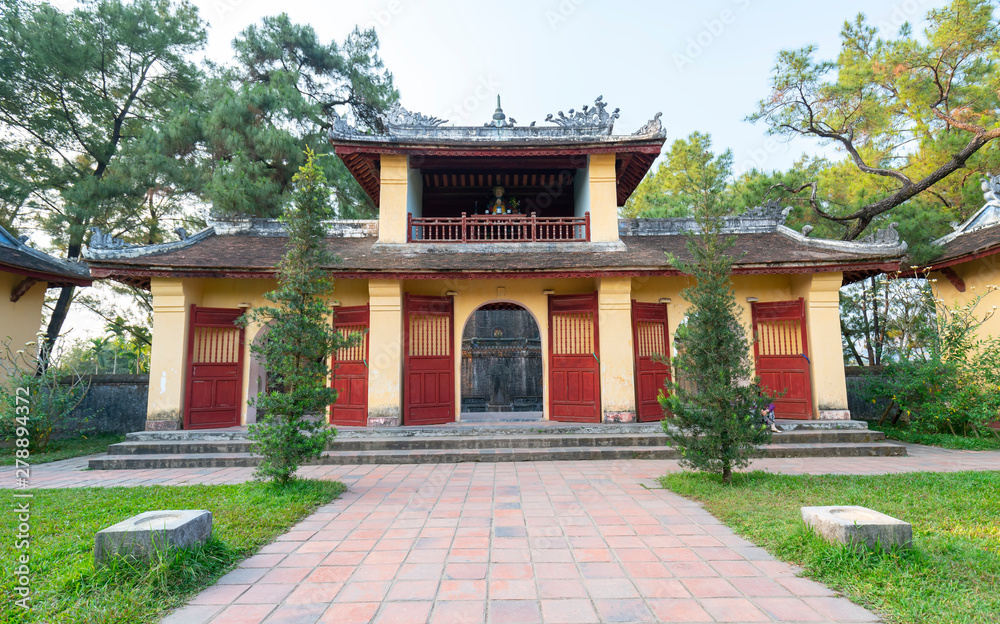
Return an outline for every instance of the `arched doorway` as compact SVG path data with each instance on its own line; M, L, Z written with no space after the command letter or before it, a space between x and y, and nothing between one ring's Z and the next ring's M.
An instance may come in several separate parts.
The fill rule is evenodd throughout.
M515 303L500 302L483 305L469 316L462 335L461 362L461 421L494 420L541 420L543 409L543 375L540 332L537 322L529 311Z

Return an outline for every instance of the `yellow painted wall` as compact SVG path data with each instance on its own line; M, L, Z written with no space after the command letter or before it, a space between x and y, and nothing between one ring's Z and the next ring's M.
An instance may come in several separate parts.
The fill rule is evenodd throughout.
M370 302L368 406L369 419L373 418L386 422L402 422L402 333L403 329L402 306L402 283L397 280L372 280L367 283Z
M1000 253L950 267L965 282L966 292L959 292L943 273L933 271L929 277L937 281L932 282L936 296L943 300L943 305L950 307L957 305L964 306L969 304L973 299L987 291L990 286L1000 286ZM982 324L977 331L982 339L1000 337L1000 292L992 292L981 301L976 310L977 317L983 320L988 314L992 316ZM993 311L993 305L998 306L998 311Z
M380 162L380 196L379 219L379 243L406 243L407 202L408 163L406 155L382 154Z
M591 230L591 242L613 242L619 240L618 223L616 176L615 165L615 154L594 154L589 157L589 186Z
M615 278L600 278L598 291L601 397L603 420L634 420L635 412L635 391L633 338L631 314L631 293L632 279L627 277ZM630 415L623 419L619 415L626 415Z
M185 385L187 369L186 362L190 304L201 305L202 280L166 278L151 278L151 290L153 301L153 339L150 358L150 379L147 406L147 428L163 428L159 423L176 423L178 429L183 421Z
M0 342L10 338L10 347L13 352L25 349L26 343L37 341L37 334L41 328L43 303L47 286L46 282L35 283L17 302L10 302L10 293L25 278L21 275L0 271Z

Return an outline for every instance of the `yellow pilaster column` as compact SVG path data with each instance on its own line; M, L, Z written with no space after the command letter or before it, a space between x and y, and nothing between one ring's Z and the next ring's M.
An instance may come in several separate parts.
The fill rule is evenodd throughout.
M402 283L398 280L369 280L370 325L369 344L368 426L397 426L401 423L402 407L401 379L403 354L402 349Z
M146 426L146 430L170 430L183 428L185 388L187 371L186 361L190 312L190 304L200 304L201 286L199 281L168 278L151 278L151 290L153 301L153 326Z
M615 161L615 154L611 154L592 154L589 159L589 181L591 236L591 242L619 242Z
M631 277L619 278L600 278L598 290L599 328L602 418L604 422L635 422L635 400L633 346L631 326Z
M798 279L794 293L805 298L805 310L814 416L820 419L850 419L848 407L839 306L839 291L844 276L840 272L805 275Z
M408 162L406 155L382 154L380 162L380 196L379 219L379 243L406 243Z

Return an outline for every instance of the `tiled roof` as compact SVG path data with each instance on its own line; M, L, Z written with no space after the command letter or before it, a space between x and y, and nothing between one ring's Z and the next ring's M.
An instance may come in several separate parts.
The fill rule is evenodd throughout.
M46 281L52 286L73 285L91 285L89 270L85 264L60 260L27 246L0 226L0 270Z

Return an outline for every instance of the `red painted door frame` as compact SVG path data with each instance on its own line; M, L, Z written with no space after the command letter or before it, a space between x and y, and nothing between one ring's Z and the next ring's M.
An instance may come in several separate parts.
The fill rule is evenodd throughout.
M358 332L364 332L360 343L334 353L331 362L331 387L338 391L337 402L330 407L330 423L342 426L367 426L369 334L370 320L369 305L336 308L336 313L333 323L334 329L347 336Z
M194 303L190 307L186 388L184 406L184 429L201 429L240 426L245 336L245 328L235 326L235 322L245 311L240 309L197 307Z
M762 303L754 302L751 307L754 336L754 351L757 375L761 378L761 386L778 393L785 393L774 401L776 407L775 414L776 418L809 419L813 417L808 345L804 300L800 299L792 301Z
M408 425L446 424L455 421L455 381L454 314L452 297L417 296L406 294L404 298L404 399L403 424Z
M666 304L637 302L632 300L633 345L635 374L636 414L638 422L660 421L664 418L663 410L657 399L660 390L664 388L664 383L670 379L668 318ZM662 326L662 338L640 331L640 325L647 325L649 331L659 333ZM666 358L666 362L656 360L655 354ZM664 351L659 354L658 349Z
M600 392L599 334L598 321L598 298L596 293L581 295L550 295L548 302L549 313L548 330L550 419L554 421L600 423L602 419ZM556 317L562 317L560 327L556 329Z

